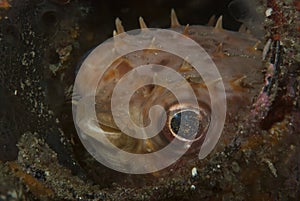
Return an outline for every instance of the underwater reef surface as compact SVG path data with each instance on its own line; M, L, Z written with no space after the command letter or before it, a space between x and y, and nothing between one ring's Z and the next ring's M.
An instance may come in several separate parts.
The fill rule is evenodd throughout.
M179 2L155 0L150 2L131 1L44 0L0 0L0 163L0 200L300 200L300 82L299 1L275 0L258 1L249 7L249 1L238 0L232 1L199 1ZM145 175L128 175L111 170L101 165L85 150L78 137L72 120L72 89L78 67L88 51L112 36L116 16L120 17L126 30L138 28L138 17L143 16L149 27L170 28L170 9L175 8L180 24L203 25L208 23L212 15L223 16L223 28L237 32L242 23L247 27L243 32L250 32L262 42L256 48L266 57L261 62L261 77L259 83L251 83L251 79L242 83L253 91L252 103L244 108L249 113L233 114L227 118L224 132L216 148L207 158L191 160L187 163L175 164L167 173L163 171Z

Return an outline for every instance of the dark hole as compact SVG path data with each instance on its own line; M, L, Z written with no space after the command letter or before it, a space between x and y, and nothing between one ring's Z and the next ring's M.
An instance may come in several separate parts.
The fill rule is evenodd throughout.
M250 17L250 11L248 6L247 1L243 0L233 0L228 6L230 14L237 20L245 20Z
M48 11L44 13L43 12L42 19L43 23L47 26L52 26L56 24L57 22L56 12L54 11Z

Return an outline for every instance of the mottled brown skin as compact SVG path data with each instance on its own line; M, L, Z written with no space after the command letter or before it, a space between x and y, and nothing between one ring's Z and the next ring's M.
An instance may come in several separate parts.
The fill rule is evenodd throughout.
M225 87L227 99L227 119L225 127L230 128L235 121L233 117L247 118L246 114L250 113L250 107L253 102L252 97L258 93L263 83L263 75L261 72L262 67L261 56L260 41L249 34L228 31L224 29L204 26L190 26L184 34L194 40L206 50L215 63L222 77ZM146 153L150 150L158 150L167 144L162 138L166 135L166 128L155 138L148 140L136 140L126 135L120 133L113 120L110 105L111 98L114 87L125 74L136 67L147 64L158 64L167 66L181 73L193 88L198 100L199 104L206 104L209 108L210 102L207 89L199 74L188 63L184 63L182 59L168 53L155 50L145 50L131 53L115 61L108 69L103 76L98 85L96 97L96 111L100 126L106 129L115 130L116 136L111 137L111 141L118 147L123 147L124 150L135 153ZM159 104L163 106L167 111L172 105L176 104L176 98L166 89L155 86L145 86L136 92L131 99L131 103L130 110L133 121L139 125L145 125L145 122L140 122L147 119L149 109L152 105ZM89 85L93 85L98 79L98 74L97 70L84 70L79 76L78 88L83 94L88 93ZM230 139L231 133L226 132L226 128L222 135L227 139ZM182 33L185 27L178 27L173 29ZM202 144L198 145L197 151ZM137 79L148 79L143 77ZM196 160L193 156L192 160Z

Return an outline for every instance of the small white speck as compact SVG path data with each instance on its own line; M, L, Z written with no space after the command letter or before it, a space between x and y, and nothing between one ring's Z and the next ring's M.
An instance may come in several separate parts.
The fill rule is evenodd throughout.
M196 186L195 185L191 185L191 190L195 190L196 188Z
M197 168L195 167L193 167L192 170L192 177L196 177L198 174Z
M265 12L266 17L267 17L271 16L273 9L272 8L268 8Z
M221 168L221 167L218 163L217 168Z
M14 92L14 95L17 95L18 91L16 89Z

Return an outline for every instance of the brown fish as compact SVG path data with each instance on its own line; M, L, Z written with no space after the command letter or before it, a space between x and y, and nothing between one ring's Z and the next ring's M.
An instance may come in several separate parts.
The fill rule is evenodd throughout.
M123 41L117 40L117 34L124 34L124 29L119 19L116 20L116 28L114 40L94 50L83 63L81 69L76 78L75 95L79 98L74 105L75 118L80 132L95 139L98 143L94 144L93 153L98 151L103 155L107 145L107 139L120 150L136 154L144 154L156 152L167 146L175 138L177 142L175 152L188 145L189 153L193 153L198 150L207 136L208 128L215 121L211 117L211 100L209 96L208 86L222 81L226 90L227 117L224 135L230 139L230 133L226 130L234 125L236 116L245 116L249 113L253 98L263 83L263 76L261 72L262 65L261 60L262 51L259 47L260 41L247 33L241 33L224 30L222 26L222 15L217 21L215 27L199 26L181 26L174 11L172 9L171 20L171 29L192 39L202 47L212 59L221 75L220 79L211 80L207 83L189 62L175 55L152 48L132 52L115 60L111 63L108 61L122 45ZM147 64L163 65L176 71L188 82L196 95L198 106L191 104L189 97L179 103L176 99L176 94L172 94L168 89L152 84L146 85L137 89L130 99L129 110L130 117L122 120L128 125L129 118L138 126L145 127L151 123L162 129L158 135L144 139L137 139L122 132L114 120L111 104L114 89L119 81L129 72L140 66ZM151 121L149 115L150 108L155 105L160 105L165 109L167 117L157 111ZM151 83L154 78L138 74L132 80L132 85L147 80ZM139 18L141 29L145 32L149 31L143 19ZM184 124L183 133L178 134L178 126L180 122ZM203 60L203 68L208 68L209 62L204 58L198 58ZM88 102L84 99L95 100L95 105L87 106ZM131 88L130 83L127 88L123 86L124 93ZM128 132L134 132L132 127L126 126ZM160 70L153 67L152 71L159 74ZM94 107L96 112L96 117L90 112ZM181 122L183 118L189 119L185 122ZM113 155L102 156L112 158ZM220 100L213 100L222 104ZM183 48L179 43L178 48ZM105 68L108 62L109 68ZM122 162L115 160L117 164ZM149 133L145 132L146 138ZM194 125L199 125L198 129ZM86 137L81 140L85 141Z

